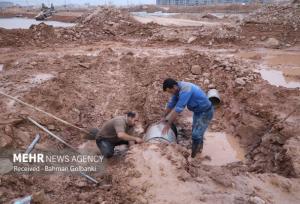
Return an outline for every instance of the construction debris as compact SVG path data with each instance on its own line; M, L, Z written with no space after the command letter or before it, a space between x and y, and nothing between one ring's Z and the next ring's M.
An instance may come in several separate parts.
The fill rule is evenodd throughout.
M35 145L39 142L40 138L40 136L38 133L35 138L32 142L28 147L26 151L24 152L27 154L28 154L34 149Z
M48 130L48 129L44 127L34 120L32 118L28 117L27 119L35 125L50 135L65 145L76 152L78 152L78 150L66 142L61 138Z
M52 3L50 8L46 6L43 4L42 3L42 8L40 13L34 18L37 20L45 20L51 17L55 12L55 10L53 5Z

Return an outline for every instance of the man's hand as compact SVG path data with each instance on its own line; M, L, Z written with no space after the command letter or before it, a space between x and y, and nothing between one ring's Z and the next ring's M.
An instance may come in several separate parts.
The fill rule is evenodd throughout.
M175 110L173 110L168 114L170 115L166 116L167 121L164 122L166 122L165 126L162 131L163 136L164 135L167 134L171 126L171 125L176 118L177 118L178 114Z
M159 121L158 123L166 122L166 118L164 117L162 117Z
M143 141L141 138L140 138L136 137L135 142L139 144L144 142Z
M162 131L163 136L164 135L167 134L170 128L170 125L167 123L166 123Z

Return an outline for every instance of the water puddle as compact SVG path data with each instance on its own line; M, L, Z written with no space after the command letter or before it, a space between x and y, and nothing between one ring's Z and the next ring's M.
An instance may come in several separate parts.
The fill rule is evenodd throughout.
M23 18L0 18L0 27L7 29L29 29L31 25L37 25L43 22L44 23L48 25L51 25L55 27L71 27L77 25L73 23L68 23L56 21L36 21L35 19Z
M260 66L258 71L263 79L268 81L272 85L277 86L281 86L289 88L296 88L300 87L300 55L299 48L296 48L296 50L281 50L265 49L261 49L249 51L243 51L238 53L237 56L243 58L251 60L258 61Z
M289 88L300 88L300 82L294 81L287 81L286 77L285 77L283 72L278 70L266 69L260 69L262 70L258 70L258 71L263 79L268 81L271 85L277 86L281 86Z
M205 138L203 150L202 155L203 157L207 156L211 159L209 160L204 160L203 163L209 165L216 165L218 166L225 165L232 162L243 161L244 159L245 152L244 151L240 146L238 140L236 139L232 136L222 132L206 132L205 134Z
M204 158L210 158L204 160L203 163L209 165L214 165L219 166L234 162L243 161L245 153L244 149L240 145L238 139L231 135L227 134L223 132L212 132L206 131L204 137L204 143L203 150L201 156ZM191 125L193 120L193 113L185 109L181 114L182 118L181 117L181 122Z
M30 83L35 84L40 84L53 78L54 78L54 75L50 74L38 74L36 75L32 78L30 79Z
M4 67L4 65L2 64L0 64L0 72L2 72Z

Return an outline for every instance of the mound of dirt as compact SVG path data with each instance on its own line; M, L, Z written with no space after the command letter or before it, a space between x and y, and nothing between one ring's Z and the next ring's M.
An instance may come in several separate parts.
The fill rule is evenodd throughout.
M244 18L244 20L241 24L242 31L241 34L244 38L251 39L248 44L253 44L252 40L259 40L264 41L269 38L275 38L280 42L280 46L286 46L293 45L299 43L300 29L300 10L297 4L290 4L288 5L268 5L261 8L255 11L248 16ZM247 43L247 40L243 41Z
M237 43L240 41L239 34L240 27L235 27L228 25L219 25L217 26L202 26L197 29L192 28L188 27L184 28L176 28L176 29L168 27L163 27L159 29L156 29L156 31L149 39L153 41L178 42L183 43L189 43L196 44L207 45L211 46L221 44L223 43L228 45L228 43Z
M24 39L30 39L31 36L29 31L27 30L18 29L16 30L9 30L0 28L0 47L13 46L23 46L29 43Z
M1 29L0 27L0 47L11 46L19 47L22 46L30 46L37 45L48 46L49 44L61 42L64 39L59 39L57 34L57 30L52 26L50 26L44 23L41 23L37 25L33 25L28 29Z
M38 39L42 40L53 39L55 36L55 31L53 26L48 25L44 23L41 23L37 25L32 25L30 28L30 30L33 34L34 36L32 37L36 40Z
M155 28L159 27L156 23L143 24L138 22L130 16L129 12L111 7L100 7L90 12L84 14L79 18L76 26L68 28L54 28L53 26L49 26L43 23L31 26L30 29L16 29L10 30L4 29L0 29L0 47L9 46L41 46L46 47L52 43L58 44L76 41L84 43L89 42L93 42L105 39L115 39L122 36L137 36L144 37L152 36Z
M149 24L147 25L139 23L130 16L129 12L112 7L100 7L90 13L84 14L79 20L79 27L84 29L88 29L88 28L92 30L92 32L99 33L116 36L117 35L125 35L132 34L147 35L151 34L151 28L156 24Z
M267 5L267 6L257 10L252 13L246 18L245 17L245 22L251 22L267 24L275 24L279 25L283 24L285 25L289 24L293 26L295 29L299 28L300 24L300 10L298 6L294 5L290 4L292 5Z

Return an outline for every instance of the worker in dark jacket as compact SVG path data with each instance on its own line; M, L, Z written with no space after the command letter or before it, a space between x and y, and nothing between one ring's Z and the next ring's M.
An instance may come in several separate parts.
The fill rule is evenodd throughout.
M166 110L163 120L167 122L163 130L163 134L166 134L172 124L180 112L181 113L186 107L193 112L192 137L192 152L191 157L194 158L198 152L202 152L203 146L203 140L204 134L209 124L213 117L214 110L212 104L202 89L196 85L192 83L180 81L179 83L173 79L169 78L163 82L163 90L171 94L172 96L169 101Z

